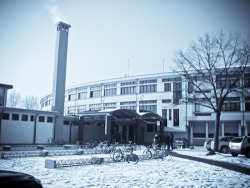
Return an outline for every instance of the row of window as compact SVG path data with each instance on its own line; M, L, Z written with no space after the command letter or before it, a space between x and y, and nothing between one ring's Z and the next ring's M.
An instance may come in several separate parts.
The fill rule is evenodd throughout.
M226 101L223 105L222 107L222 111L241 111L240 103L238 102L239 103L235 102L230 102L230 103ZM250 102L246 102L245 105L245 111L249 112L250 110ZM200 112L200 104L195 104L195 112Z
M151 80L147 80L145 81L141 81L141 84L147 84L145 85L141 85L139 89L139 93L144 93L157 92L157 85L155 84L148 84L151 83L155 83L155 81ZM129 86L128 88L128 85L132 85L137 82L130 82L126 83L122 83L124 84L121 86L125 86L127 87L121 87L121 95L134 94L136 93L136 86ZM78 99L78 100L87 98L87 91L85 90L80 90L78 94L78 96L76 99L76 93L68 93L68 98L67 96L68 101L72 101ZM110 96L117 95L117 91L116 84L113 84L109 85L105 85L104 88L104 96ZM101 87L91 87L90 94L90 98L96 98L101 97L102 93ZM164 91L171 91L171 83L165 83L164 86ZM174 90L182 92L181 86L181 82L179 82L178 90L175 89L176 85L174 84L173 86ZM48 105L46 102L45 106Z
M19 120L21 116L21 121L29 121L33 122L34 121L34 117L36 116L32 115L20 114L12 113L14 114L7 113L3 113L2 118L4 120L8 120L19 121ZM53 123L53 117L49 116L47 118L44 116L38 116L38 122L45 122L45 118L46 120L46 122L49 123Z
M151 111L155 113L156 113L156 111L157 107L149 107L149 105L152 105L157 106L157 100L146 100L142 101L139 101L139 105L141 106L141 112L144 111ZM68 113L66 114L73 114L85 111L87 110L87 105L79 105L77 106L69 106L64 110ZM123 109L131 109L136 110L136 101L127 101L125 102L120 102L120 108ZM111 102L113 103L104 103L103 106L104 109L116 109L117 107L117 103L115 102ZM93 111L94 110L101 110L102 105L100 103L98 104L91 104L89 105L89 109ZM162 103L171 103L171 99L164 99L163 98ZM144 105L146 106L143 106Z

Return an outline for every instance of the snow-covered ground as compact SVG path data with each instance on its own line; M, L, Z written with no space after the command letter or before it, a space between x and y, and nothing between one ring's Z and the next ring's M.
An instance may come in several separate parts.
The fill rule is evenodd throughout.
M10 170L28 173L41 180L44 187L117 187L199 187L250 187L250 176L223 168L199 162L168 156L163 161L159 159L139 161L137 165L132 165L125 162L115 163L105 163L98 165L91 165L68 167L49 169L45 168L45 158L43 157L4 159L0 160L0 169ZM202 146L194 149L176 149L175 152L182 154L222 161L239 164L250 168L250 159L246 158L242 154L237 157L233 157L229 154L218 154L211 156L206 156L207 152ZM62 159L83 158L87 156L63 156L59 157L52 157L58 159Z

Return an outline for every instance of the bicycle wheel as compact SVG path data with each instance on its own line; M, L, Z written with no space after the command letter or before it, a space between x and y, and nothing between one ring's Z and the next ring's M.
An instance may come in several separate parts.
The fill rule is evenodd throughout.
M121 151L115 151L113 154L113 159L115 162L119 162L123 159L123 155Z
M160 150L156 150L153 155L154 160L155 159L160 158L162 158L162 152Z
M152 154L151 151L147 150L146 149L143 153L143 155L144 159L148 160L152 158Z
M139 157L135 154L132 153L126 156L128 157L126 159L129 164L134 164L134 165L138 163L139 159Z

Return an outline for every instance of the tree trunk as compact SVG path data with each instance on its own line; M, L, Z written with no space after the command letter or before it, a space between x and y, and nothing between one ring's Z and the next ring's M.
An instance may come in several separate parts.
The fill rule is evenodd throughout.
M219 131L220 121L221 111L217 111L216 114L215 130L214 137L214 151L218 152L219 148L218 149L219 141Z

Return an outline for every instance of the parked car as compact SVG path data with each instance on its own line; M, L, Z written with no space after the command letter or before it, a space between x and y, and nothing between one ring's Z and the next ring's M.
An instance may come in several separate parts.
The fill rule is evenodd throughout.
M219 140L219 143L218 148L221 153L228 153L229 149L229 142L232 140L233 136L220 136L218 142ZM215 139L214 137L211 141L211 150L214 150L214 139Z
M174 144L174 148L177 147L175 148L180 147L185 148L189 146L189 142L187 138L175 138L174 141L173 146Z
M245 136L243 137L236 137L231 140L229 144L229 152L230 152L232 156L236 157L239 155L237 154L242 154L246 156L248 158L250 158L250 136Z
M0 187L17 187L34 188L43 188L43 187L40 180L35 178L32 176L31 175L19 172L10 171L4 170L0 170Z

